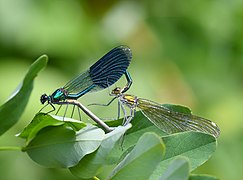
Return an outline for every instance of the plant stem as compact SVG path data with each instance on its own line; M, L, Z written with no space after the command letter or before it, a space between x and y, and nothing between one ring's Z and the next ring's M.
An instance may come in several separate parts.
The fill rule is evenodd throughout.
M22 148L23 147L15 146L2 146L1 148L0 146L0 151L5 151L16 150L20 150L21 152Z
M69 100L62 102L58 102L59 106L61 104L72 104L77 106L81 109L92 119L98 124L102 127L103 127L106 132L110 132L115 129L112 127L110 127L107 125L94 114L82 104L79 101L75 100Z

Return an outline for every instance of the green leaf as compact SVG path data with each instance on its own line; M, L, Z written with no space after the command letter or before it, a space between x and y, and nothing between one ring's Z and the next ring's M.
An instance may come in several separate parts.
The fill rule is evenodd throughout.
M77 132L68 127L62 126L56 127L47 127L41 130L35 138L30 142L28 146L22 149L27 152L30 158L39 164L48 167L52 167L61 168L59 167L68 168L77 165L78 163L84 156L93 152L99 147L103 139L105 134L103 130L98 128L95 126L88 126L84 128Z
M124 136L123 149L121 149L120 145L116 145L115 148L113 148L111 153L110 153L106 163L112 165L110 164L115 164L133 148L136 144L138 140L144 133L149 132L153 132L160 136L166 135L165 134L165 133L155 126L139 111L135 113L137 114L136 115L131 122L132 124L132 128L129 129ZM115 124L123 120L117 120L115 121L107 122L108 125L113 127Z
M75 130L79 130L87 125L80 121L71 120L67 120L63 121L63 118L56 119L59 117L53 115L42 113L38 113L27 127L24 128L24 129L18 136L22 138L26 139L27 144L35 137L40 130L46 127L51 126L58 126L66 124L66 125L71 127Z
M172 111L178 112L191 115L192 113L190 108L180 105L168 104L165 104L161 105L167 108Z
M161 161L154 173L151 179L158 179L160 175L162 175L170 162L179 156L183 156L189 159L191 167L190 166L190 171L194 170L196 168L201 165L208 160L216 149L216 140L214 137L207 134L202 133L198 132L185 132L181 133L175 134L169 136L163 137L162 137L164 144L165 142L166 149L166 153L164 157L163 161Z
M102 142L98 150L95 152L86 156L79 162L77 166L71 167L70 170L75 176L82 178L91 178L97 175L102 167L102 166L106 164L106 160L108 155L115 145L116 144L120 142L119 139L123 137L124 133L132 126L129 125L127 126L120 126L116 128L112 132L105 134L104 140Z
M167 169L166 169L164 173L159 179L162 180L188 180L189 176L189 163L187 159L183 157L179 157L175 159L169 165Z
M154 174L155 179L159 177L167 167L171 160L177 156L185 156L191 161L191 170L194 169L202 164L207 161L212 154L216 148L216 139L209 135L203 133L197 132L186 132L180 133L164 136L165 133L156 127L152 125L147 118L143 116L141 112L137 112L135 118L131 122L133 125L133 127L127 131L123 145L123 151L117 145L111 152L107 161L110 165L118 162L120 158L124 156L131 151L137 142L142 133L149 132L154 132L160 136L161 136L165 144L167 149L166 153L166 157L161 166Z
M3 104L0 108L0 135L1 135L14 125L19 119L24 111L25 108L29 99L31 92L33 88L33 81L36 76L37 76L38 72L46 66L48 59L49 58L45 55L44 55L40 57L32 64L23 81L20 85L18 89L14 92L7 102Z
M135 179L144 180L142 179L147 180L150 176L158 164L163 158L165 147L160 137L153 133L145 133L139 140L135 147L115 168L108 179L124 179L129 180L129 179L133 180Z
M189 180L219 180L219 178L208 175L190 175Z

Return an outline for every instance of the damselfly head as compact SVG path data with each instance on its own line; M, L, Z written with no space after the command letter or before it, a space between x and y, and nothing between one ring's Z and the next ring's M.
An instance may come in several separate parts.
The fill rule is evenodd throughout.
M40 99L41 103L43 104L47 101L49 100L49 96L45 94L43 94Z
M111 94L113 95L117 95L121 93L121 88L120 87L116 87L116 88L112 90Z

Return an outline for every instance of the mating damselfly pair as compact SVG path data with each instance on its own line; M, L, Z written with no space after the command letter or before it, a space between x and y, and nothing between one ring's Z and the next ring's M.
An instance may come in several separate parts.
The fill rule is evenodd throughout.
M107 53L87 70L82 73L70 81L63 87L56 90L53 94L49 95L43 94L40 99L42 104L47 103L43 108L47 105L51 105L54 111L55 109L54 104L63 105L63 104L67 105L71 104L83 110L91 118L108 132L113 129L108 126L94 114L81 104L77 99L89 92L98 91L109 87L115 83L116 83L124 74L127 80L127 84L123 88L117 87L109 94L112 96L116 96L105 106L107 106L116 99L118 99L119 105L124 115L123 125L129 124L135 115L136 108L140 109L143 114L156 126L168 134L173 133L187 131L197 131L202 132L218 137L220 134L220 128L213 122L204 118L172 109L152 101L138 97L133 95L125 94L131 86L132 82L131 76L127 70L132 58L132 53L129 47L125 46L118 46ZM130 112L126 112L125 106L129 108Z

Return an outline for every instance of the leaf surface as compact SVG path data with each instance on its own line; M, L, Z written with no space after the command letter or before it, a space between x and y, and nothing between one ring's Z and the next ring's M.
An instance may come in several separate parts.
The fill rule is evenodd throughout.
M180 156L185 156L183 157L189 158L188 159L190 163L190 172L207 161L212 155L216 149L217 143L216 139L213 136L206 134L198 132L182 132L184 133L179 133L163 137L162 137L164 144L165 142L166 149L166 153L164 157L163 161L161 161L154 172L152 178L150 179L158 179L160 175L164 174L164 172L170 163L175 159Z
M104 140L102 142L98 150L95 152L86 156L79 162L77 166L70 168L70 171L76 176L82 178L91 178L97 175L101 169L106 163L107 158L111 150L114 148L115 144L119 144L121 146L123 136L127 129L128 129L132 126L129 125L125 126L120 126L116 128L112 132L105 134Z
M76 132L72 129L68 127L64 126L52 127L47 127L41 130L38 134L23 150L27 152L31 159L40 164L46 167L64 168L68 168L77 165L78 163L84 156L93 152L99 147L103 139L105 134L103 130L96 127L90 125Z
M65 121L61 118L53 115L42 113L38 113L33 119L29 125L24 128L24 129L18 136L22 138L26 139L27 144L36 136L38 132L42 130L44 128L50 126L60 126L65 124L66 125L71 127L75 130L79 130L87 125L82 122L69 119L67 121L65 117Z
M163 175L158 179L162 180L188 180L189 174L189 163L187 159L183 157L178 157L170 163L168 167L165 171Z
M4 133L16 123L20 118L24 111L29 99L31 92L32 92L34 79L37 75L41 69L42 69L46 66L48 59L47 55L43 55L37 59L30 67L23 81L16 90L7 101L7 102L0 106L0 136Z
M131 152L115 167L110 176L108 179L114 179L112 180L121 179L132 180L136 179L143 180L147 180L150 176L158 164L163 158L165 147L159 136L153 133L145 133L139 140L138 142Z

